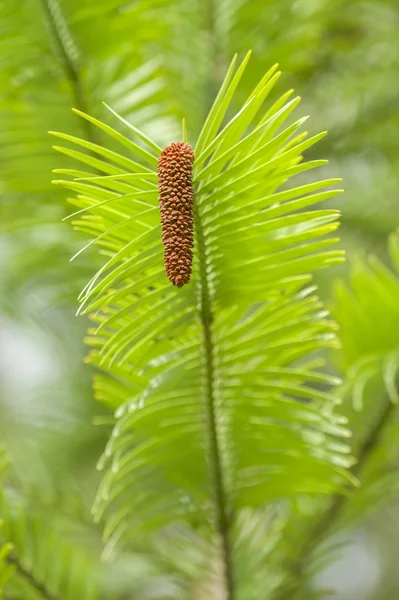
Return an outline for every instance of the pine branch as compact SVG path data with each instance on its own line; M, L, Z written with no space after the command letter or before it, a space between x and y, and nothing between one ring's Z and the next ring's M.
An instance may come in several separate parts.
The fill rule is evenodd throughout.
M37 579L34 574L23 566L18 558L15 553L14 553L7 556L5 560L10 565L14 566L19 575L33 588L40 593L45 600L61 600L60 597L53 594L49 591L45 584Z
M214 348L212 336L212 327L213 315L209 293L207 256L206 251L206 244L198 211L196 211L196 225L200 266L200 279L201 291L200 308L205 354L205 362L204 369L206 384L205 394L206 394L205 402L208 430L209 452L211 475L214 488L216 516L216 526L221 542L222 558L224 569L224 579L226 594L226 600L234 600L234 584L230 537L230 517L227 505L227 495L224 481L220 439L218 434L214 384L215 380L214 365Z
M57 0L41 0L42 7L48 21L53 38L59 51L60 56L67 78L71 85L75 108L83 112L87 113L87 105L84 97L83 86L81 80L80 58L79 53ZM93 142L94 139L92 127L89 121L84 120L83 125L85 131L86 139Z
M300 586L301 582L305 576L305 569L309 562L311 554L318 545L333 529L340 519L345 510L347 504L351 496L343 495L335 495L332 500L328 509L323 513L310 532L298 554L297 560L290 562L287 570L290 576L289 583L280 587L272 600L289 600L293 599ZM363 469L379 444L393 412L396 409L390 401L378 417L361 444L356 465L352 468L352 472L355 477L359 477Z

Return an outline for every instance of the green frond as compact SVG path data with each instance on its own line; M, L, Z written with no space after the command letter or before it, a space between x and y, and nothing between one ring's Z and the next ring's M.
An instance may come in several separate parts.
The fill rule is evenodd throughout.
M373 256L365 258L359 257L353 261L350 285L338 281L335 288L334 314L341 328L342 348L340 366L346 377L346 385L351 391L356 409L362 408L364 389L375 376L379 377L388 396L393 403L397 404L399 400L397 384L397 373L399 366L399 336L396 324L399 318L399 278L398 274L399 234L395 233L390 236L389 249L391 260L396 272L392 272L380 260Z
M2 524L0 531L0 591L3 584L6 597L19 597L29 600L51 600L84 598L88 600L96 600L99 596L99 582L94 555L89 551L85 551L78 539L65 539L61 523L54 527L49 521L49 509L45 512L32 505L28 506L17 491L7 487L0 495L0 516Z
M310 507L288 523L284 530L284 542L289 544L289 553L292 559L286 570L283 584L272 596L272 600L293 600L297 598L314 598L321 591L311 584L315 577L342 549L342 541L337 538L337 534L355 527L370 514L376 514L381 507L387 507L391 501L395 501L399 492L397 473L399 423L397 374L399 366L399 338L397 329L399 298L399 279L397 271L399 251L399 233L390 235L389 252L396 272L392 271L374 256L357 256L352 262L349 283L338 281L335 286L335 296L332 311L340 327L341 351L335 355L344 380L338 394L342 399L342 412L346 415L353 437L351 446L356 459L350 471L360 482L344 496L334 495L322 503L310 500ZM281 561L283 565L286 549L280 548Z
M307 139L297 133L303 118L290 125L285 123L298 100L286 103L287 95L270 107L262 106L276 79L275 66L266 74L235 115L228 119L230 105L249 56L236 69L234 60L195 146L195 246L192 282L179 290L171 286L164 274L155 167L158 155L153 144L132 127L125 137L108 125L81 114L120 146L116 151L57 132L67 145L56 149L95 170L90 173L61 171L72 179L55 182L74 192L75 227L89 234L106 258L102 266L82 291L80 312L90 312L93 325L87 341L93 346L89 360L109 375L97 377L95 387L98 399L115 410L115 428L98 467L106 470L94 508L95 519L105 518L106 555L122 537L140 539L184 519L209 539L219 540L227 587L234 585L230 578L236 558L233 544L234 526L243 510L256 510L276 500L293 500L300 495L337 493L348 480L348 432L341 417L334 414L335 398L330 389L337 381L319 372L312 353L337 345L334 326L309 283L315 271L343 261L343 252L329 248L337 240L327 236L337 228L338 211L318 209L318 203L337 194L340 190L319 191L340 181L335 179L279 190L292 176L325 163L321 161L302 162L302 153L325 135L320 134Z
M399 231L389 237L389 252L393 267L392 271L374 256L358 257L353 261L349 285L338 281L335 288L334 313L340 326L342 344L340 367L344 375L344 384L340 393L353 403L353 410L346 409L354 435L354 447L357 453L362 485L352 501L352 514L358 516L373 510L382 503L386 503L398 493L396 470L398 455L397 439L399 414L397 408L399 401L398 374L399 368L399 337L397 325L399 314L399 275L398 271L399 245Z

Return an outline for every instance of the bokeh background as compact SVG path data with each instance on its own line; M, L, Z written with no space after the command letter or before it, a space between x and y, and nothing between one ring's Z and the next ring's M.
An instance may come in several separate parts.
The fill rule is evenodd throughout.
M346 193L333 203L342 211L341 245L350 255L372 253L387 261L387 236L399 226L399 3L395 0L23 0L0 0L0 441L11 459L16 487L37 512L44 508L61 530L80 539L104 588L122 593L124 598L173 598L173 583L160 573L150 557L123 555L105 571L95 565L101 534L90 522L90 508L98 480L95 466L106 439L107 429L92 423L106 421L106 410L93 401L90 366L84 366L86 319L75 317L78 292L96 268L99 258L89 251L70 263L69 259L84 243L85 239L62 220L69 212L64 194L51 184L53 171L67 162L54 152L48 130L64 131L98 142L97 134L71 113L71 106L104 119L103 100L162 145L180 138L181 117L186 117L190 141L194 141L234 52L254 51L242 89L243 97L270 66L278 61L283 72L273 97L292 87L304 98L296 114L312 115L307 124L312 134L327 128L329 135L308 152L307 158L329 158L324 174L343 177ZM336 589L339 600L396 600L399 596L399 576L395 559L399 551L399 498L388 503L369 515L348 534L351 541L337 562L320 577L324 585ZM323 299L329 304L335 279L348 277L348 264L317 277Z

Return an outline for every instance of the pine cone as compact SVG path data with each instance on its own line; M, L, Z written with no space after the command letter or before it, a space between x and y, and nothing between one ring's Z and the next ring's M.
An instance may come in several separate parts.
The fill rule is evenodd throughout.
M175 286L180 287L189 282L192 268L194 224L193 215L193 209L194 195L192 181L192 169L194 158L194 153L191 146L183 142L177 142L169 145L162 152L158 162L158 181L162 231L162 240L164 247L164 262L167 275L169 279Z

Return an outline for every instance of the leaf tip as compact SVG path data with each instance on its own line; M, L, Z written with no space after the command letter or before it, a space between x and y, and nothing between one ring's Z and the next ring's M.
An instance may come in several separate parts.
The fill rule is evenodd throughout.
M299 120L299 126L301 126L309 119L309 115L306 115L300 119ZM307 132L303 132L306 133L307 136L308 132Z

